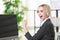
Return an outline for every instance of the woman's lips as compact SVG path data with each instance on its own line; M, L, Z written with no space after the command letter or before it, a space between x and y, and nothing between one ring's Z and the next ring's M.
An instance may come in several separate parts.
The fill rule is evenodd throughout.
M39 17L42 18L42 16Z

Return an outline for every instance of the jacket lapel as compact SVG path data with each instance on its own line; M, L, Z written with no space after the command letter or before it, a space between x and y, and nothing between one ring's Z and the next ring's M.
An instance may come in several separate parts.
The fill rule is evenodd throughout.
M47 19L41 27L40 25L40 29L48 22L51 20L49 19Z

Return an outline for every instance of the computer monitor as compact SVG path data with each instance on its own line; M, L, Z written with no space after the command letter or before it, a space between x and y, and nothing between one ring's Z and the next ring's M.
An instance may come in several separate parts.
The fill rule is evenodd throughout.
M18 33L17 20L16 15L0 15L0 40L12 40L13 38L13 40L18 37Z

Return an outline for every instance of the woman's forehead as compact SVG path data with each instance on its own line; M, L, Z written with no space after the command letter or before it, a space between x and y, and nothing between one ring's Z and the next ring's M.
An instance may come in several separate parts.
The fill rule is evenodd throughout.
M37 10L46 10L46 8L44 7L38 7Z

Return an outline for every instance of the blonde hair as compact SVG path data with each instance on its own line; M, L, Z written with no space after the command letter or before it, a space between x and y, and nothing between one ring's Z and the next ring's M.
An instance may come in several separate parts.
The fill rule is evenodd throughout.
M43 5L39 5L39 7L45 7L47 12L48 12L47 15L50 16L50 12L51 12L50 6L46 4L41 4Z

